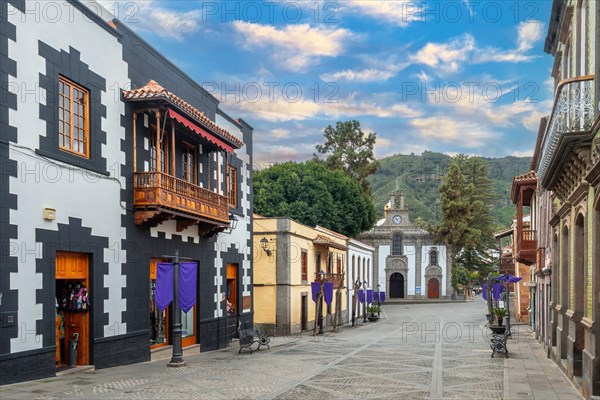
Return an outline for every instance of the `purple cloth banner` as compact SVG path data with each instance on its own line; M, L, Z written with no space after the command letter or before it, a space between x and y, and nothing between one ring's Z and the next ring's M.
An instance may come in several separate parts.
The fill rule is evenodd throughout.
M379 292L373 292L373 301L375 302L379 302Z
M198 262L181 262L179 269L179 282L178 299L179 305L183 312L187 313L196 303L196 296L197 274Z
M484 300L487 300L487 284L483 284L481 285L482 287L482 295Z
M373 300L373 290L371 289L367 289L367 304L371 304Z
M509 277L507 281L509 283L515 283L520 281L521 279L522 281L522 277L518 277L510 276Z
M503 284L499 283L496 283L492 285L492 287L493 299L497 301L498 300L500 299L500 294L503 292L504 288Z
M157 263L156 270L156 282L154 298L155 303L159 310L164 311L173 300L173 263Z
M363 289L360 289L358 292L358 297L359 303L363 303L364 301L364 293Z
M318 282L311 282L311 289L313 302L317 303L317 297L320 290L320 283Z
M380 292L379 295L379 300L382 304L385 300L386 296L385 292Z
M333 282L325 282L324 285L324 296L326 304L330 305L332 303L333 297Z

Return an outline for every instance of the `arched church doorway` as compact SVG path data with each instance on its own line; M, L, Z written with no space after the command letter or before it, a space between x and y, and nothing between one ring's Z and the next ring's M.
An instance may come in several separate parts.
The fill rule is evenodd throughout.
M438 279L434 278L430 278L427 284L427 297L430 298L439 298L439 283Z
M390 277L390 298L405 298L404 287L404 277L401 273L395 272Z

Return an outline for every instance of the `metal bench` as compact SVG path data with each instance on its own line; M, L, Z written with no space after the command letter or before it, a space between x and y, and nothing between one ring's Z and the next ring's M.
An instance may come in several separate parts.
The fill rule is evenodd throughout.
M491 357L493 358L495 354L502 353L504 354L506 359L508 357L507 340L510 334L507 330L504 334L492 334L491 342L490 346L493 351Z
M269 335L265 334L261 334L261 333L257 328L256 330L256 335L258 339L256 341L258 344L257 350L259 350L261 346L266 346L270 351L270 345L269 345L271 338Z
M269 344L271 339L270 335L262 334L257 328L254 332L250 329L242 329L240 321L238 324L239 346L239 350L238 354L240 354L243 349L248 349L252 355L252 346L254 343L258 343L258 346L256 350L260 350L261 346L265 346L270 350L270 346Z

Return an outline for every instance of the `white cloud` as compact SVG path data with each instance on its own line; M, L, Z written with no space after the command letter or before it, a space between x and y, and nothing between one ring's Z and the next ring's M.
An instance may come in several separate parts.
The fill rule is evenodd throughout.
M326 27L312 27L308 24L290 25L280 28L270 25L255 24L236 20L233 24L234 30L244 38L244 45L248 48L272 48L271 56L279 63L282 68L294 71L301 71L320 62L320 57L333 57L341 55L344 51L344 44L347 40L357 37L350 31L343 28L334 29Z
M518 45L517 52L525 52L531 50L535 45L539 41L543 38L544 30L544 25L542 22L533 20L534 21L521 22L518 27Z
M276 128L271 131L271 136L274 138L280 139L284 138L288 138L290 134L290 131L286 129L280 128Z
M420 138L430 142L441 141L462 147L473 148L477 148L490 144L490 139L500 134L489 130L477 123L464 121L464 119L445 116L435 116L431 117L414 119L409 124L418 131Z
M424 83L428 83L432 81L432 77L431 77L423 71L420 71L419 73L415 75L420 81Z
M533 157L533 150L524 150L520 151L514 151L511 155L515 157Z
M456 72L459 68L459 63L469 59L470 55L476 48L474 39L470 34L466 34L461 37L452 39L449 43L437 43L429 42L416 53L410 56L410 60L415 63L422 64L448 72Z
M391 23L397 26L404 27L408 26L412 22L422 19L419 12L419 4L413 0L353 0L342 3L351 11L363 16L367 16L380 21L382 20L388 23Z
M234 113L239 113L254 119L258 118L273 122L314 119L315 118L330 118L372 116L382 118L413 118L422 115L421 111L401 102L397 102L387 96L370 95L368 99L358 99L358 95L354 93L344 98L337 99L327 102L325 98L315 101L309 95L311 91L306 91L306 96L297 99L285 98L279 91L272 92L265 86L262 91L263 95L253 102L243 101L228 103L228 99L224 97L222 104L234 109ZM265 95L270 92L273 96Z
M351 69L329 73L322 74L320 77L323 81L329 82L342 80L362 82L384 81L396 75L397 71L389 70L384 70L371 68L360 70L351 70Z
M201 10L179 11L160 7L159 4L166 4L163 2L159 2L152 0L129 2L120 1L99 0L98 2L105 8L113 13L117 17L122 17L124 23L133 28L153 33L164 38L179 41L196 32L200 29L200 22L202 14Z
M484 48L479 51L474 61L479 63L488 62L508 62L515 63L532 61L540 56L534 55L526 54L529 50L533 49L538 42L543 38L544 30L544 25L542 22L533 20L534 21L522 22L518 25L517 30L516 48L507 50L503 50L495 48Z

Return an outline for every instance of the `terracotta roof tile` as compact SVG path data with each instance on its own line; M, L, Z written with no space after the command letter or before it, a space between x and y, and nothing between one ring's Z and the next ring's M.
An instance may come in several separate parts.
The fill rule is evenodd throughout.
M123 90L123 95L126 100L142 100L163 99L170 102L188 114L199 122L205 127L233 144L238 148L243 147L243 142L223 128L219 126L207 117L204 113L193 107L193 106L163 87L154 80L150 80L147 85L137 89L127 90Z

